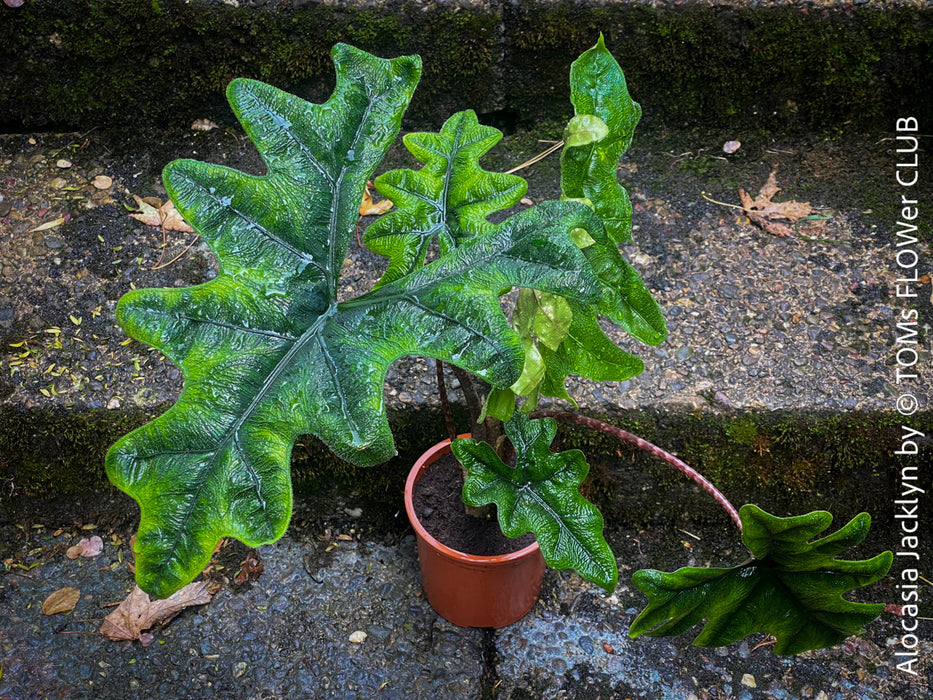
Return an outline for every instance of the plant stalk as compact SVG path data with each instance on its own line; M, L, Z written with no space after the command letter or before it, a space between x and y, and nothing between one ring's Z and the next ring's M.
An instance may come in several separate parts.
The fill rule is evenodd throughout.
M457 430L450 407L449 400L444 374L444 363L440 360L436 360L436 377L439 397L449 438L452 442L457 436Z
M550 410L542 410L531 413L532 418L550 417L566 422L587 427L615 437L620 440L646 451L673 466L702 487L708 493L724 508L741 532L742 526L738 511L724 495L709 481L701 474L678 458L659 447L622 429L599 420L572 413Z

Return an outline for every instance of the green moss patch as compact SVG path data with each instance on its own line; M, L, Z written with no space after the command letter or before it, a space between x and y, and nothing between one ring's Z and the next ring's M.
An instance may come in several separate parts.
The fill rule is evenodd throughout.
M173 0L76 0L65 3L30 3L5 13L0 35L0 126L10 129L91 128L103 124L178 124L224 112L223 89L233 77L257 78L316 100L326 97L334 78L328 51L339 40L384 56L420 52L428 71L408 114L413 123L435 123L468 104L495 121L526 121L567 116L566 75L570 61L602 33L627 74L630 88L652 123L729 124L740 127L834 130L846 122L872 129L889 129L895 118L910 113L926 123L933 115L929 66L933 60L933 10L907 4L882 8L842 4L819 8L790 4L761 8L682 5L543 3L527 1L501 4L441 3L426 6L403 1L374 5L272 2L256 7Z

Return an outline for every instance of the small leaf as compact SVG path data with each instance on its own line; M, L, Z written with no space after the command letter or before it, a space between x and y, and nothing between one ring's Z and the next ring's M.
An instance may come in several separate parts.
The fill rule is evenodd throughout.
M480 167L479 159L503 137L500 131L479 123L475 113L469 110L452 115L437 133L409 133L403 139L405 147L425 165L419 170L393 170L378 177L375 182L379 191L397 205L397 210L381 218L366 230L363 240L370 249L390 258L389 266L378 287L413 271L423 265L429 244L437 238L442 255L466 241L490 233L494 227L487 219L490 214L515 205L525 193L527 185L523 179L513 175L489 172Z
M65 217L60 217L56 219L45 223L39 226L34 228L29 231L30 233L48 230L58 227L65 223L66 219Z
M196 119L192 124L190 128L194 131L207 132L219 128L217 124L211 120L206 118Z
M481 413L478 419L478 423L484 421L487 415L504 422L509 420L515 408L515 400L516 394L510 389L499 389L493 388L488 394Z
M69 612L74 609L80 599L81 594L78 589L71 587L64 587L54 592L47 597L42 605L43 614L47 615L51 615Z
M775 654L786 655L835 645L858 632L882 612L885 604L854 603L841 597L844 592L876 582L888 572L894 557L889 551L868 560L850 561L834 559L838 553L861 542L868 532L870 517L863 512L834 534L815 541L809 541L829 526L833 517L823 510L787 519L773 516L752 505L740 509L744 541L754 558L743 565L727 568L683 568L671 573L643 569L633 574L633 582L650 599L647 607L630 626L630 637L679 635L704 620L708 621L694 643L703 646L723 646L760 631L776 637Z
M360 216L380 216L389 211L394 205L390 200L384 199L377 203L374 203L371 192L372 182L367 182L359 210Z
M793 235L793 230L788 226L775 220L782 219L795 222L809 215L815 211L808 202L787 201L783 202L772 202L773 198L780 190L776 182L776 172L772 171L754 200L742 189L738 189L742 207L752 221L766 231L774 235L785 237Z
M608 135L609 129L605 122L597 116L589 114L578 114L572 118L565 128L563 139L566 147L574 147L587 145L601 140Z
M599 511L580 494L579 489L589 469L582 452L574 450L554 454L548 449L556 433L556 421L550 419L530 420L516 410L504 428L516 451L517 465L513 468L503 463L488 444L469 439L457 439L452 444L452 452L469 472L463 488L463 501L469 505L478 506L496 503L500 529L509 537L514 538L533 531L548 566L558 569L572 568L585 578L612 592L615 587L618 573L615 559L603 536L603 520Z
M96 189L101 190L105 190L110 188L113 183L112 178L106 175L97 175L92 179L92 184Z
M151 227L160 228L164 231L175 231L189 233L195 231L183 218L176 208L173 202L169 200L157 207L135 195L134 196L140 211L129 214L133 218Z

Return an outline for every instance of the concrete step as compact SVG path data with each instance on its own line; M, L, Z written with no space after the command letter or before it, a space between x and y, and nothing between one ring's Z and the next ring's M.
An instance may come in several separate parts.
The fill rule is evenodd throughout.
M187 124L223 103L224 87L234 77L255 77L315 100L326 97L333 81L329 50L339 40L385 56L420 53L426 72L409 114L410 124L438 124L451 113L469 106L508 127L566 116L567 74L570 62L602 33L627 74L633 95L642 103L652 123L813 130L837 129L846 122L883 129L908 112L928 123L933 114L930 66L933 61L933 6L922 0L727 0L596 2L456 0L452 2L257 0L123 0L107 2L29 2L0 10L0 130L96 129L104 125Z
M646 372L625 383L574 382L569 389L585 413L606 418L680 455L739 498L790 498L821 490L831 503L850 504L853 488L862 502L884 504L893 487L904 416L896 412L898 395L911 392L921 407L909 425L931 434L930 321L933 317L929 275L911 287L917 298L897 299L896 234L902 190L894 178L895 143L884 135L849 132L832 141L807 136L773 137L733 131L645 129L619 169L635 205L635 243L625 250L666 312L671 337L653 349L620 337L618 341L646 360ZM161 131L130 137L120 133L7 135L0 138L7 180L2 193L9 209L0 219L0 459L6 496L58 495L107 488L101 466L107 447L125 432L167 409L182 388L180 372L157 352L127 338L114 322L116 300L132 287L191 285L209 279L217 268L206 245L180 233L161 234L128 216L131 195L165 197L157 173L171 158L194 157L260 173L256 154L241 133L219 129L209 132ZM411 358L390 369L385 396L402 458L383 472L397 487L406 462L445 432L435 388L433 361ZM739 187L756 193L773 170L783 191L774 199L809 201L819 215L786 238L758 229L736 209ZM905 308L917 309L917 378L897 386L896 324ZM353 243L343 273L346 295L367 290L381 267L380 259ZM313 440L297 450L296 477L313 479L349 473ZM515 135L491 155L486 167L506 169L527 160L552 133ZM555 197L556 157L525 170L532 200ZM573 441L608 459L631 454L604 440L571 430ZM654 499L634 499L627 506L650 518L657 511ZM919 242L917 270L929 270L929 247ZM912 190L919 202L931 201L929 179ZM734 155L724 155L721 144L736 137L745 142ZM412 162L396 148L385 168ZM113 180L106 190L92 185L98 174ZM930 454L929 440L919 440L923 459Z

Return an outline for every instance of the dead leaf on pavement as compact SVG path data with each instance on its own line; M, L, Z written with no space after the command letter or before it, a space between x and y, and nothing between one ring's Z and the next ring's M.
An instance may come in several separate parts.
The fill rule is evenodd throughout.
M191 130L205 132L213 130L218 128L218 125L212 121L208 119L204 118L205 119L198 119L193 122L191 126Z
M240 585L248 581L255 581L263 573L264 567L261 561L258 552L254 549L250 549L246 558L242 563L239 570L235 576L234 581L236 584Z
M168 200L163 204L153 207L152 198L143 199L136 195L133 196L139 210L128 215L147 225L167 231L175 231L192 233L193 229L184 220L181 215L176 209L172 201Z
M56 219L43 224L37 227L30 230L29 233L39 232L55 228L65 223L69 218L64 216Z
M742 208L753 222L769 233L779 236L791 236L795 232L785 224L775 221L775 219L783 219L795 222L802 218L810 215L814 211L809 202L798 202L793 200L785 202L772 202L771 200L780 190L776 183L776 171L772 171L768 179L754 200L740 187L739 192Z
M104 636L113 640L140 640L145 642L143 633L155 625L164 626L182 610L187 607L209 603L212 596L209 582L201 581L189 584L165 600L151 600L149 596L137 586L119 606L104 619L99 631ZM152 642L151 635L146 635L148 642Z
M77 545L70 547L66 552L66 556L70 559L76 559L81 556L88 558L98 556L102 551L103 544L102 539L96 535L89 538L82 538Z
M80 598L81 594L78 589L71 587L64 587L54 592L47 597L42 605L42 610L45 615L51 615L69 612L73 610Z
M367 182L359 211L360 216L379 216L390 210L394 205L390 200L384 199L376 203L373 202L371 190L373 186L373 182Z

